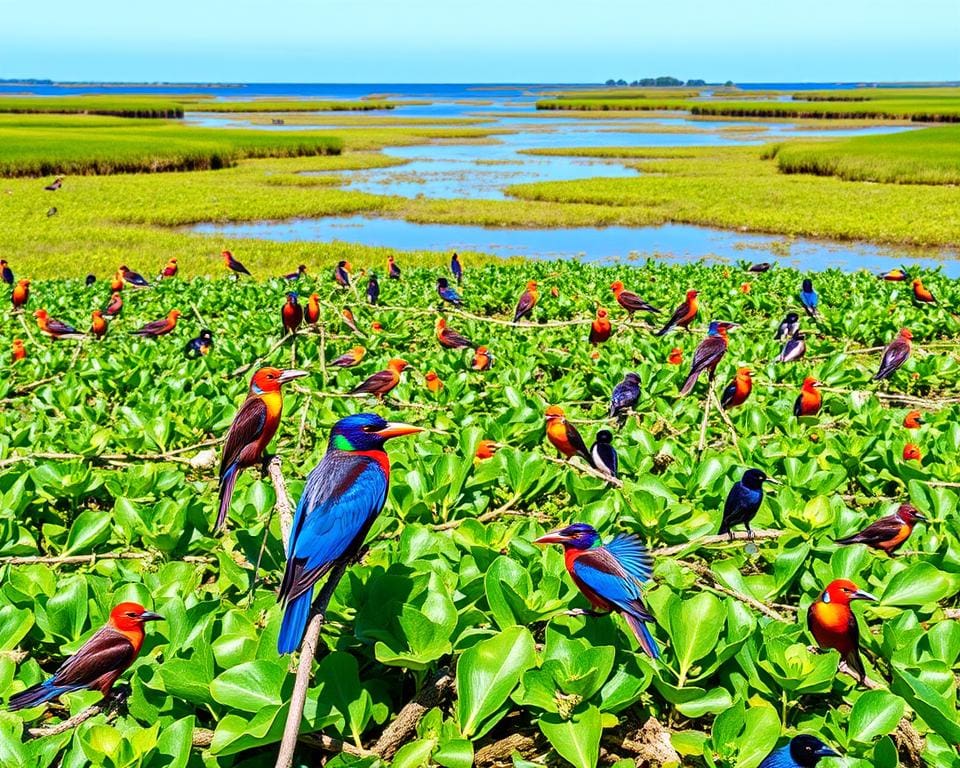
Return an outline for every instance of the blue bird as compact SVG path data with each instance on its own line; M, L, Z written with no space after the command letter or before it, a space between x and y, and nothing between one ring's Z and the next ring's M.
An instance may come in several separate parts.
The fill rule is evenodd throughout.
M768 476L760 469L748 469L743 474L741 480L735 483L728 494L724 507L722 521L719 532L721 534L727 533L733 540L732 526L741 524L745 525L747 531L752 535L750 523L757 513L764 497L763 485L765 482L773 484L781 484Z
M811 279L803 279L802 286L800 293L801 302L808 315L814 319L818 319L818 305L819 297L813 287Z
M198 337L191 339L186 345L184 349L185 356L189 358L196 358L208 354L212 347L213 343L212 332L208 329L202 329Z
M457 307L461 307L463 303L460 295L454 289L449 286L448 280L444 277L437 278L437 290L438 294L442 300L451 304Z
M379 283L376 274L371 272L367 287L367 298L370 305L377 305L378 301L379 301L380 289Z
M291 653L299 647L308 621L315 584L336 564L348 562L357 554L370 527L385 505L389 481L390 461L384 449L385 440L419 432L421 428L401 423L389 423L374 413L361 413L345 417L336 423L331 431L327 452L308 477L296 510L288 545L287 562L279 593L279 600L284 606L284 614L278 640L278 651L282 654Z
M451 258L450 268L453 275L456 280L458 285L462 284L463 270L458 254L454 252Z
M838 753L816 737L805 735L799 735L792 738L789 743L775 750L761 762L759 768L815 768L822 757L841 757Z
M609 414L610 418L617 417L621 427L626 419L625 412L637 404L640 394L640 379L638 373L629 372L624 375L623 380L615 386L612 393Z

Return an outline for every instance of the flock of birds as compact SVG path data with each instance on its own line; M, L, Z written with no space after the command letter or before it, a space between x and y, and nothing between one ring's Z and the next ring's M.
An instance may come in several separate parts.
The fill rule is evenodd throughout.
M359 413L342 418L332 428L325 456L309 475L295 513L279 595L284 611L277 649L282 655L298 649L309 617L315 584L335 566L353 561L386 502L391 465L384 446L387 440L423 431L414 425L389 422L374 413ZM661 654L648 625L656 622L644 603L642 590L653 574L653 559L637 535L620 534L605 543L589 524L574 523L535 539L536 545L562 544L568 573L597 613L621 613L643 651L654 660ZM106 694L136 657L144 640L144 624L162 618L136 603L122 603L112 611L109 621L48 679L10 697L8 709L32 708L70 691L88 688ZM246 399L237 412L227 433L219 473L219 505L214 530L220 532L226 523L237 478L244 469L261 465L282 418L284 384L307 375L307 371L262 367L253 374ZM850 603L877 598L843 578L827 584L808 610L807 625L820 650L837 650L848 670L863 683L866 673L860 653L860 629ZM593 469L611 480L618 478L618 459L610 429L600 429L591 449L560 407L552 404L545 409L546 438L563 458L579 457ZM904 503L893 513L838 541L842 544L863 544L893 556L924 518L914 506ZM757 468L748 468L727 494L719 533L732 535L733 526L744 525L747 532L764 499L764 485L778 482ZM679 396L688 395L706 371L711 385L736 323L714 319L695 351ZM763 761L761 768L811 767L836 752L814 736L797 735ZM90 336L101 339L123 308L122 289L150 286L142 276L122 264L113 278L110 302L93 314ZM489 350L453 329L442 316L436 322L436 339L444 349L474 349L473 369L486 371L494 362ZM608 415L621 427L640 398L640 377L631 371L613 388ZM317 324L321 315L317 294L311 295L304 312L296 292L290 290L280 311L284 331L293 334L305 323ZM783 345L778 361L799 361L807 350L798 312L788 312L774 334ZM407 363L398 357L350 391L383 399L399 383ZM887 379L904 364L911 354L912 333L904 328L885 348L874 380ZM660 337L680 328L689 332L699 313L698 292L692 289L654 335ZM453 254L449 268L456 287L443 275L436 280L436 292L442 303L460 308L464 303L459 289L465 272L457 254ZM751 370L741 367L719 397L724 410L744 405L752 391ZM805 378L793 410L798 418L818 415L823 403L817 379ZM87 336L38 308L34 313L39 329L52 339L72 339ZM618 280L609 286L617 303L628 312L661 313ZM2 278L12 289L13 308L23 310L30 297L30 280L15 280L8 263L1 261ZM160 337L175 330L180 313L176 309L132 332L144 337ZM529 281L520 296L512 319L516 323L529 319L540 298L536 281ZM607 310L600 308L591 324L588 341L596 346L609 341L612 327ZM819 298L810 279L803 280L799 294L800 304L811 321L819 321ZM186 355L208 354L213 342L208 329L186 345ZM357 346L331 362L334 366L352 367L364 359L365 348ZM351 287L351 264L340 260L332 276L339 286ZM225 267L236 276L251 274L229 251L222 251ZM915 301L926 304L936 301L918 278L912 281ZM377 305L381 290L375 273L367 277L367 300ZM498 446L491 441L482 441L477 458L490 458ZM401 269L390 256L386 269L389 279L401 280ZM177 276L177 259L170 259L159 279ZM904 270L894 270L880 276L889 281L909 280ZM434 372L428 372L425 383L432 392L443 386ZM294 283L307 273L305 265L283 277ZM15 362L26 354L21 340L16 340L13 353ZM673 349L667 362L681 364L682 351ZM918 411L907 416L916 427L920 422ZM750 270L764 272L770 265L754 265ZM345 309L344 321L353 324L352 313Z

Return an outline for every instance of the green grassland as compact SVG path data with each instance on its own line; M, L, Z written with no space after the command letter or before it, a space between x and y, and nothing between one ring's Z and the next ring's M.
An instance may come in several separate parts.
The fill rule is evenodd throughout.
M297 99L280 100L266 99L236 100L184 100L182 105L185 112L233 112L253 113L276 112L357 112L394 109L397 103L383 100L363 100L341 101Z
M178 118L183 116L183 106L174 99L167 97L158 97L119 95L85 95L70 97L22 97L0 96L0 113L71 113L140 118Z

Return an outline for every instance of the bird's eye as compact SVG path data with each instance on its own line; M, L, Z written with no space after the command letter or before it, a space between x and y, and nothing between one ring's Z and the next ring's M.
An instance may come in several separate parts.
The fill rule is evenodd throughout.
M134 612L130 611L126 613L126 616L132 618L136 618L137 614Z
M374 428L373 427L372 425L365 425L361 427L362 432L368 433L372 432Z

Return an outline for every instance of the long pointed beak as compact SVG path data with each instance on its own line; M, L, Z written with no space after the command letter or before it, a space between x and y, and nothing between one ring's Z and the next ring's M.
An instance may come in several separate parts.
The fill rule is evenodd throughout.
M918 512L913 512L913 516L916 521L923 522L929 522L929 518L926 517Z
M874 602L878 602L878 598L870 593L863 590L858 590L851 596L850 600L866 600Z
M815 755L819 757L841 757L840 753L825 745L823 745L816 750Z
M382 429L375 434L385 439L403 436L418 433L424 431L424 428L419 427L403 423L393 422L388 424Z
M783 482L770 477L766 477L764 480L765 483L769 483L773 485L783 486Z
M281 372L280 376L278 378L279 383L283 384L298 378L304 377L310 374L306 371L295 369L289 369Z
M563 543L567 540L563 537L559 531L552 531L534 540L532 543L540 545Z
M139 615L140 620L144 622L165 620L164 617L154 612L147 611Z

